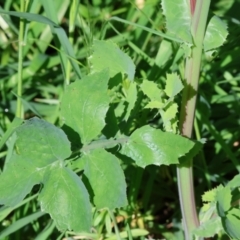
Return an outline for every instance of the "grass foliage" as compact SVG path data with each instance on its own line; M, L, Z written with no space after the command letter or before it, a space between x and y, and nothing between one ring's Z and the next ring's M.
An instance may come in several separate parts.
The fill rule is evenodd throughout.
M170 72L177 72L182 76L184 64L182 60L185 54L179 43L171 42L157 34L159 30L165 32L165 20L158 0L131 0L115 1L105 0L79 1L75 0L51 1L21 1L5 0L0 5L0 130L0 141L4 142L3 135L7 131L8 136L20 122L11 123L16 115L26 119L38 116L55 125L61 125L60 110L60 103L66 85L81 78L90 72L91 68L90 58L93 50L93 41L104 39L111 40L123 49L133 60L136 66L136 78L153 81L164 87L166 75ZM91 234L85 232L81 235L72 232L60 233L49 216L40 212L37 197L40 188L36 185L30 194L20 204L13 208L2 206L0 210L0 239L35 239L39 240L50 239L97 239L184 239L181 224L181 215L177 187L175 166L149 166L144 169L133 165L123 166L127 183L129 206L112 212L104 210L94 212L94 226ZM239 67L240 57L239 37L240 33L239 0L217 0L211 2L211 9L227 23L229 32L226 43L218 50L203 57L196 116L194 124L194 138L207 140L203 150L194 160L194 177L197 207L202 207L201 195L206 191L220 184L225 184L240 172L240 134L239 130L240 120L240 89L239 85L240 77ZM14 140L12 136L0 150L0 165L2 170L12 153ZM150 109L142 112L142 118L147 118L152 125L161 126L163 120L155 117L156 112ZM215 239L229 239L226 235L220 233ZM16 113L18 104L22 105L22 111ZM12 12L9 16L5 11L18 11L17 15ZM24 17L21 28L19 17ZM21 90L17 83L21 80ZM28 14L21 14L22 9Z

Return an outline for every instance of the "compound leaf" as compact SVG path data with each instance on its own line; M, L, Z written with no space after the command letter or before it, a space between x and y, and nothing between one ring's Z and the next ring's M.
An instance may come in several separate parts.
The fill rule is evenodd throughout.
M219 17L215 16L213 16L210 21L208 25L204 39L204 50L207 51L220 47L226 40L227 34L228 36L227 26Z
M135 70L135 66L131 58L121 50L119 48L116 44L110 41L96 40L94 40L93 45L93 54L90 60L91 60L92 65L94 72L100 71L106 68L110 69L109 70L110 77L114 77L117 73L121 73L126 74L128 79L132 81L134 78Z
M43 182L44 186L39 196L39 199L41 206L42 211L49 213L54 220L58 229L62 231L68 230L72 230L78 232L84 231L89 232L90 231L92 219L91 218L91 206L88 193L84 185L79 177L73 172L69 169L63 166L64 165L60 162L55 163L45 172L45 173Z
M178 0L172 1L166 0L162 0L162 6L163 12L166 18L166 25L167 29L173 36L181 39L185 42L189 44L192 44L192 37L190 29L191 29L191 14L190 10L189 1L187 0Z
M184 137L168 132L162 132L161 130L152 128L149 126L145 126L136 130L129 138L128 142L122 145L121 153L131 158L135 161L137 165L141 167L145 167L151 164L159 165L164 164L164 165L177 164L179 163L178 159L182 156L189 152L194 146L194 142Z
M107 94L107 86L109 78L108 70L107 72L106 69L100 72L84 77L81 81L77 81L71 84L67 87L62 99L62 115L66 125L71 128L79 134L81 138L82 144L87 144L99 135L101 131L105 125L105 119L109 106L109 98Z
M80 161L84 161L85 163L84 172L89 181L94 194L93 199L94 203L98 209L108 207L106 208L112 209L119 208L127 205L126 189L126 185L124 175L118 160L115 156L108 152L103 149L96 149L86 153Z

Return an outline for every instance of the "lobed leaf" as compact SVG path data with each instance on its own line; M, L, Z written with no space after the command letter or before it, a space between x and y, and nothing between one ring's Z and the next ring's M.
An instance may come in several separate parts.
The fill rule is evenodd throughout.
M130 137L128 142L122 145L121 153L131 158L135 161L137 165L141 167L145 167L151 164L160 165L165 164L163 165L178 164L179 162L179 158L189 152L193 148L195 144L190 140L184 137L168 132L162 132L161 130L152 128L149 126L145 126L136 130Z
M14 206L20 202L31 190L34 185L40 183L44 172L44 167L56 161L65 159L71 154L70 143L62 130L49 123L48 123L35 117L25 121L25 123L16 129L16 133L17 139L15 145L15 151L7 163L4 171L0 176L0 204L11 206Z
M93 45L93 54L91 58L91 61L94 72L102 71L103 69L108 68L109 70L110 77L114 76L118 73L122 73L127 75L128 80L132 80L134 79L135 71L135 66L133 62L130 57L121 50L119 48L115 43L108 41L98 40L94 40Z
M58 229L62 231L68 230L72 230L78 232L84 231L88 232L90 231L92 219L91 218L91 206L88 193L84 185L79 177L73 172L69 169L63 166L62 162L57 162L51 166L45 173L43 182L44 186L39 196L39 199L41 206L42 211L49 213L54 220Z
M109 75L106 69L102 71L85 77L81 81L77 81L67 86L66 90L63 95L61 106L61 111L64 121L67 126L71 128L79 134L81 138L82 144L87 144L99 135L101 131L105 125L105 117L109 107L110 100L107 94Z
M226 40L227 34L228 36L227 26L219 17L215 16L213 16L210 21L207 27L205 35L203 45L204 43L204 50L207 51L220 47Z
M89 181L90 184L93 191L93 199L94 203L98 209L108 207L106 208L113 209L123 207L127 205L126 184L124 174L118 160L115 156L108 152L103 149L96 149L87 153L79 160L85 162L84 172Z

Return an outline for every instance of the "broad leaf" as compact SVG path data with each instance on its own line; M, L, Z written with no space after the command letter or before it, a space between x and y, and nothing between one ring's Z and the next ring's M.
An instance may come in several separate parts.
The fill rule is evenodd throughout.
M226 213L231 207L231 202L232 196L230 188L227 186L222 189L218 191L217 190L216 196L217 204L217 208L219 216L224 217L225 217Z
M20 156L14 154L11 158L7 168L0 176L0 206L1 204L13 207L23 200L25 197L31 190L34 185L40 183L41 179L41 172L36 169L38 168L31 166L32 158L24 158L24 159Z
M62 130L47 122L35 117L26 121L23 125L16 129L17 139L15 144L16 152L19 155L23 158L32 159L31 164L39 168L44 167L49 164L58 160L62 160L68 157L71 153L70 147L70 143L65 134Z
M204 50L207 51L220 47L226 40L227 34L228 36L227 26L221 19L216 16L213 16L210 21L207 27L204 39Z
M234 239L240 239L240 223L239 216L240 212L238 212L238 215L236 215L228 214L227 217L222 219L224 229L229 236Z
M40 183L44 172L44 167L56 161L66 159L70 154L70 143L63 131L51 124L37 118L32 118L16 129L16 133L17 139L15 145L15 152L7 163L5 171L0 176L0 204L4 204L9 206L13 206L20 202L31 190L34 185Z
M43 182L44 186L39 196L39 199L41 206L42 211L49 213L54 220L58 229L62 231L68 230L72 230L78 232L84 231L88 232L90 231L92 219L91 218L91 206L88 193L80 178L73 172L69 169L63 166L62 162L57 162L56 164L52 164L52 166L45 172L45 176Z
M167 74L167 76L165 90L164 90L168 97L174 97L183 89L183 85L179 77L176 73L171 73L173 74Z
M127 75L128 80L133 80L134 78L135 70L135 66L133 62L130 57L121 50L119 48L116 44L110 41L96 40L93 43L93 54L89 61L91 61L94 72L101 71L106 68L110 69L109 70L110 76L111 77L115 76L118 73L122 73Z
M190 10L189 1L187 0L178 0L172 1L166 0L162 0L162 6L163 12L166 18L166 25L168 32L172 34L175 37L181 38L184 42L192 44L192 38L190 28L191 30L191 14Z
M66 125L71 128L75 131L80 134L81 140L83 144L87 144L99 135L101 131L105 125L105 118L107 111L109 107L109 98L107 94L107 86L109 78L108 71L104 70L105 71L100 72L84 77L81 81L77 81L71 84L67 87L62 99L61 111Z
M108 207L106 208L113 209L123 207L127 205L126 189L126 185L124 175L118 160L115 156L108 152L103 149L97 149L86 153L80 161L84 161L85 163L84 172L89 181L90 184L93 191L93 199L94 203L98 209Z
M134 160L139 167L145 167L151 164L160 165L165 164L163 165L177 164L179 163L178 159L182 156L189 152L194 146L194 142L184 137L168 132L162 132L161 130L152 128L149 126L145 126L136 130L130 137L127 143L123 144L121 151L122 154L126 155Z

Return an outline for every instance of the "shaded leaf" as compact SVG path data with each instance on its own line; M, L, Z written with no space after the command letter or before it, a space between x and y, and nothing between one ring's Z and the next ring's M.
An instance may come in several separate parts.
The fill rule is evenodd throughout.
M177 164L179 163L178 159L182 156L189 152L192 147L193 149L194 143L192 141L179 135L174 134L169 132L162 132L161 130L152 128L149 126L145 126L136 130L130 137L127 143L122 145L121 153L131 158L135 161L137 165L141 167L145 167L151 164L159 165L164 164L164 165Z
M19 203L31 190L34 185L40 183L46 166L56 161L65 159L71 154L70 143L62 130L49 123L46 122L35 117L29 120L26 120L23 125L22 125L16 129L16 133L17 139L15 145L15 151L7 163L5 170L0 176L0 203L9 206L13 206Z
M229 214L228 213L227 218L223 218L222 221L223 221L223 225L224 229L228 235L235 239L240 239L240 222L239 215L237 216L231 215L233 214Z
M94 72L101 71L106 68L110 69L109 70L110 77L114 76L118 73L122 73L127 75L128 80L132 80L134 79L135 71L135 66L133 62L130 57L121 50L120 49L116 44L110 41L96 40L94 40L93 45L93 54L90 60L91 61Z
M123 207L127 205L126 186L125 178L118 159L113 155L103 149L96 149L92 151L85 154L79 161L84 161L85 163L84 172L89 181L92 188L94 194L93 199L94 203L98 209L108 207L106 208L113 209Z
M39 199L41 206L42 211L49 213L54 220L58 229L62 231L68 230L72 230L78 232L84 231L88 232L90 231L92 219L91 218L91 206L88 193L84 185L79 177L73 172L69 169L63 166L62 162L58 162L52 165L45 173L43 182L44 186L39 196Z
M61 108L61 112L66 125L70 127L80 135L82 143L85 144L89 143L101 133L101 131L105 125L105 118L107 111L109 107L109 98L107 94L107 86L109 78L108 71L104 70L105 71L100 72L84 77L81 81L77 81L69 85L63 95Z
M217 204L217 208L219 216L224 217L225 217L226 213L231 207L231 202L232 196L231 191L229 187L224 187L224 188L218 191L217 190L216 196Z

